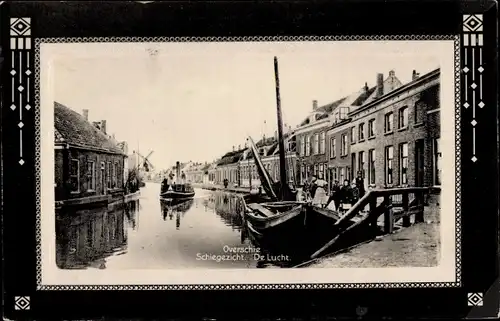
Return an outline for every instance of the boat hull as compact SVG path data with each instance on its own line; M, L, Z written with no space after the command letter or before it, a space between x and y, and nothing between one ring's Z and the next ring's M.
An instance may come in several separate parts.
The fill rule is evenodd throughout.
M326 212L307 205L295 206L290 209L276 215L269 217L260 217L254 211L248 210L245 213L245 220L250 238L255 245L275 254L288 254L299 260L303 257L308 256L337 234L339 230L335 224L340 217L334 212L330 211ZM287 208L284 204L282 207Z
M160 194L160 198L164 200L186 200L194 198L195 194L195 192L182 192L172 191L168 191Z

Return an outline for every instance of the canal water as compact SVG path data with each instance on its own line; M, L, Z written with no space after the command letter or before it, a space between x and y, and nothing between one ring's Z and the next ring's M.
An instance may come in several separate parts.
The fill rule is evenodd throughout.
M141 190L140 199L114 208L107 207L103 208L83 209L57 213L56 228L57 233L56 242L57 246L56 259L58 267L64 269L84 269L88 268L109 269L221 268L262 268L284 266L279 262L270 262L255 254L255 247L247 236L241 214L243 206L240 195L196 189L196 199L179 204L167 204L159 200L160 184L154 183L147 183ZM234 251L241 252L235 255Z

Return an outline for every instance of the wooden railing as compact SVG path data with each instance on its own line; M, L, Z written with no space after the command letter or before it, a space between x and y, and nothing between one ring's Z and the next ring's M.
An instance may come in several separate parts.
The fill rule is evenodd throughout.
M362 224L368 224L375 228L380 215L384 214L384 232L388 234L393 233L394 229L394 223L401 219L403 220L403 227L409 227L411 224L411 216L415 215L415 223L424 222L424 204L425 194L429 192L429 188L421 187L407 187L405 188L377 189L371 190L367 193L349 210L345 214L342 218L335 223L340 229L336 236L311 256L313 259L318 257L334 244L344 234ZM369 211L363 219L353 224L347 223L369 205ZM394 204L392 200L400 198L401 201ZM347 224L345 230L341 227ZM410 202L410 195L413 195L412 199Z

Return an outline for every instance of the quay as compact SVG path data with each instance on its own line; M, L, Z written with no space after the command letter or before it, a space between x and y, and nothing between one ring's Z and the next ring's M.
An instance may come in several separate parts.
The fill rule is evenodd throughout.
M364 268L387 267L403 267L407 266L418 267L427 267L439 265L440 233L440 208L439 203L432 201L424 210L425 221L406 227L395 223L393 232L367 240L349 247L303 263L294 267L299 268L308 267L317 268Z
M250 193L250 189L247 187L234 187L228 186L226 189L223 185L217 184L210 184L196 183L192 183L193 188L198 188L207 190L218 191L222 191L241 194Z

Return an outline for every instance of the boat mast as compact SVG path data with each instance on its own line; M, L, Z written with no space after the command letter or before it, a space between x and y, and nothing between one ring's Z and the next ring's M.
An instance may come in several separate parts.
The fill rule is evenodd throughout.
M285 200L288 196L286 192L287 184L286 161L285 158L285 153L283 133L283 126L281 109L280 90L279 82L278 61L276 55L274 58L274 65L276 88L277 115L278 129L278 139L279 153L280 167L281 199Z

